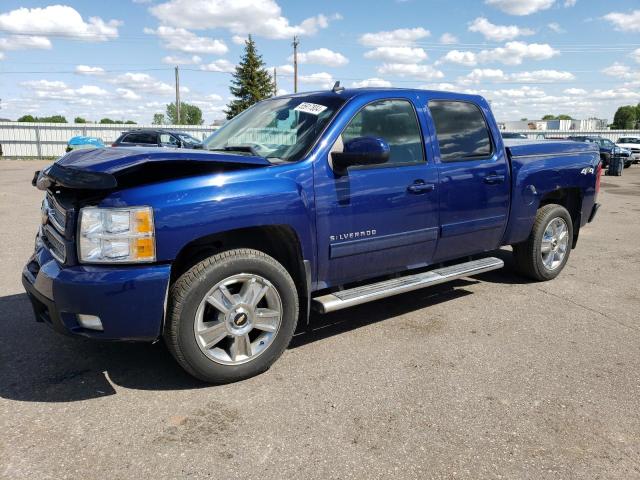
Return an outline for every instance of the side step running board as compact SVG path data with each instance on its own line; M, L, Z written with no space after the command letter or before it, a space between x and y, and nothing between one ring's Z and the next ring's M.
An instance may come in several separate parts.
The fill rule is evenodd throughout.
M321 313L327 313L376 300L438 284L469 276L480 274L485 272L502 268L504 264L503 260L493 257L489 257L446 267L357 287L320 296L312 299L314 308Z

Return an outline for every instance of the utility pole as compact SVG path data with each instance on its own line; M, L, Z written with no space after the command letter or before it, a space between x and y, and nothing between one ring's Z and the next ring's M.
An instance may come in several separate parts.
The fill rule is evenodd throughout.
M294 93L297 93L298 89L297 87L298 79L298 71L297 52L297 48L299 44L298 37L294 35L293 40L293 51L294 73Z
M274 96L277 96L277 74L276 67L274 67L273 70L273 74L274 92Z
M180 124L180 103L179 82L179 68L177 65L175 68L175 79L176 99L175 103L176 111L176 118L177 124Z

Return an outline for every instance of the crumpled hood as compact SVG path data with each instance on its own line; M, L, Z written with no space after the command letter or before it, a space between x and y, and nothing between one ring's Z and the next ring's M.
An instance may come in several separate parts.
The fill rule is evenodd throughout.
M145 163L154 162L164 162L189 161L223 163L263 166L269 166L270 162L261 157L198 150L155 147L146 148L142 147L115 147L112 148L89 149L69 152L56 162L60 166L97 172L114 174L126 169Z
M137 147L132 148L114 147L112 148L84 149L69 152L44 171L39 172L33 183L39 188L44 190L55 184L70 188L95 190L116 188L120 184L119 180L124 179L126 183L142 183L150 177L149 173L162 174L162 169L170 177L172 173L183 174L187 171L195 171L194 166L199 171L224 171L246 168L258 168L272 165L269 161L262 157L220 152L211 152L200 150L153 147L149 148Z

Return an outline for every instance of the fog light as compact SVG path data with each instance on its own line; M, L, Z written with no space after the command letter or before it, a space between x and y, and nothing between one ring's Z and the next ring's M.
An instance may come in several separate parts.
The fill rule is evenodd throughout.
M103 327L100 318L97 316L85 314L77 314L77 318L78 322L83 328L101 331L103 331Z

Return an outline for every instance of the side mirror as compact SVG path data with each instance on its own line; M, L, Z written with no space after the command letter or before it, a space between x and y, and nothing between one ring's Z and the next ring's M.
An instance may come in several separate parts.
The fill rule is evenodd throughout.
M194 145L189 148L196 149L203 149L204 147L202 143L198 143L196 144L192 144Z
M358 166L382 164L388 161L390 154L390 147L384 139L375 137L357 137L345 143L344 148L342 152L331 152L334 171L340 174L344 174L349 166Z

